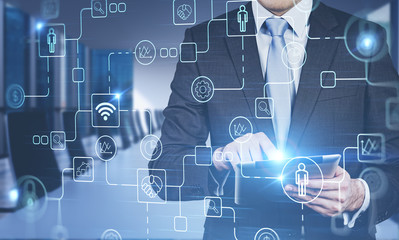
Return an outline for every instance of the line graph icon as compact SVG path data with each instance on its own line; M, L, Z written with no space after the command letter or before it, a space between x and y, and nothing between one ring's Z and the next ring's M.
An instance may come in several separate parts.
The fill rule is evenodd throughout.
M229 133L232 140L241 143L247 142L251 137L253 132L253 128L252 124L246 117L242 116L238 116L233 119L230 123L229 128Z
M111 145L110 143L105 142L101 143L100 141L99 145L99 149L101 150L99 150L101 154L111 154L114 153L110 150L112 146Z
M247 127L246 127L240 123L232 125L234 126L234 136L239 137L243 136L246 133Z
M157 51L154 44L151 41L147 40L142 40L136 45L135 50L135 57L138 62L143 65L149 65L155 60L156 56L156 51Z
M120 126L120 102L118 94L92 94L91 104L92 106L92 127L109 128L116 128Z
M141 47L139 47L139 58L144 58L151 59L154 57L151 54L151 49L149 47L145 46Z
M385 139L384 135L380 134L359 134L357 138L358 158L359 162L376 163L383 162L385 159Z
M362 155L369 156L379 156L380 154L380 152L378 151L380 147L380 143L379 143L375 140L367 139L366 142L363 140L361 142L361 147Z
M105 161L109 161L113 159L116 155L117 151L117 146L116 142L112 137L107 135L102 135L97 141L95 147L95 151L97 155L101 160Z

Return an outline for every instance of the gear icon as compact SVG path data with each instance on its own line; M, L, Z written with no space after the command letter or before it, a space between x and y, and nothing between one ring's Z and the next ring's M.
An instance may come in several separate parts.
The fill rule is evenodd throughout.
M204 100L210 97L212 93L212 89L209 82L205 81L206 80L202 80L196 83L195 92L196 96L201 99Z
M198 76L192 83L191 87L191 91L193 98L197 101L201 103L205 103L211 100L214 94L214 86L212 80L205 76Z

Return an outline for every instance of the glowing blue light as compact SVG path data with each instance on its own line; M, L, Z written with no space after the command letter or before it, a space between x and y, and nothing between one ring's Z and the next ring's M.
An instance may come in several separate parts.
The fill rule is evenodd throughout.
M364 39L363 40L363 46L367 48L371 48L370 47L372 43L372 40L370 38L366 38Z
M10 201L14 202L17 201L18 197L18 190L16 189L14 189L9 192L9 197Z
M357 48L360 53L365 56L373 56L376 52L378 43L377 42L376 36L372 33L364 33L360 34L357 40Z
M279 161L284 160L284 155L281 151L277 150L273 153L272 153L270 157L268 158L272 160L277 160Z
M120 99L120 94L116 94L116 98L119 99Z
M42 29L43 25L43 23L39 22L36 24L36 29L38 30Z
M283 175L282 175L277 178L281 181L283 181L284 178Z

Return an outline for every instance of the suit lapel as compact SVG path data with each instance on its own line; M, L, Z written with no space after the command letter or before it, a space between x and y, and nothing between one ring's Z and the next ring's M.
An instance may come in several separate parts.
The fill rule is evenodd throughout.
M336 50L341 40L315 40L309 39L306 47L307 55L307 59L301 73L300 82L293 110L289 135L288 145L294 148L298 145L313 111L321 90L320 81L320 73L329 69L334 58ZM242 85L243 76L245 80L245 85L242 91L252 116L252 123L254 123L254 132L265 132L268 137L275 143L275 137L272 122L272 120L256 119L255 112L255 99L264 95L263 89L265 82L261 69L259 54L256 41L256 37L244 37L244 41L241 37L228 37L226 35L225 39L228 50L235 69L239 86ZM314 37L332 37L339 36L333 30L338 24L335 16L331 14L327 7L321 3L315 11L310 15L310 27L309 36ZM239 26L235 23L232 23L227 26L236 32ZM247 5L248 13L253 15L251 2ZM248 27L255 27L255 23L252 18L249 23ZM244 55L244 61L242 61L242 55Z
M315 40L309 39L306 47L307 55L307 59L305 64L302 69L299 86L293 110L290 129L287 146L289 146L294 149L297 147L313 111L321 90L320 79L320 73L323 71L329 70L335 55L336 50L340 41L343 40ZM311 15L309 20L310 24L309 37L334 37L338 35L332 31L338 24L335 18L323 4L322 3Z
M265 82L261 68L259 54L255 36L245 37L229 37L226 35L225 39L228 50L235 69L239 86L242 86L243 78L245 82L244 87L241 91L243 92L245 100L251 113L251 122L254 123L254 132L264 132L271 140L273 143L275 140L273 126L271 120L257 119L255 115L255 99L264 96L263 89ZM237 32L239 27L237 23L233 22L228 25L232 30L233 32ZM253 16L251 2L245 6L250 16ZM253 17L248 24L249 32L252 28L256 28Z

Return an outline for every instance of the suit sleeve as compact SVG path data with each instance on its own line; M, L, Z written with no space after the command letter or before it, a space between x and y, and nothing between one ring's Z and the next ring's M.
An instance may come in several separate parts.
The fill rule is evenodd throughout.
M199 75L197 63L184 63L178 62L174 78L171 84L171 88L172 92L167 106L163 113L165 118L162 128L162 133L161 140L163 147L161 156L156 160L151 161L149 164L150 174L157 175L153 169L163 169L166 171L167 193L168 200L179 200L179 190L178 186L181 186L181 200L194 200L203 198L208 192L208 181L209 167L196 165L194 155L195 146L200 145L204 146L209 134L209 126L207 116L207 104L198 102L192 97L191 88L192 83ZM186 30L184 42L193 42L192 30ZM189 52L184 52L185 57L195 58L195 49Z
M383 221L389 218L399 210L399 131L391 130L387 128L386 117L390 113L386 107L386 103L389 98L397 98L397 89L399 82L399 78L397 73L393 66L388 50L388 46L385 44L384 53L380 60L369 63L369 83L367 87L365 99L365 133L381 133L385 136L386 156L386 160L381 164L366 164L366 167L373 167L383 171L377 171L385 175L380 178L389 180L380 182L376 185L369 181L368 184L371 189L379 188L386 189L384 192L374 191L370 191L370 205L365 215L368 221L371 226ZM358 222L367 221L363 216Z

